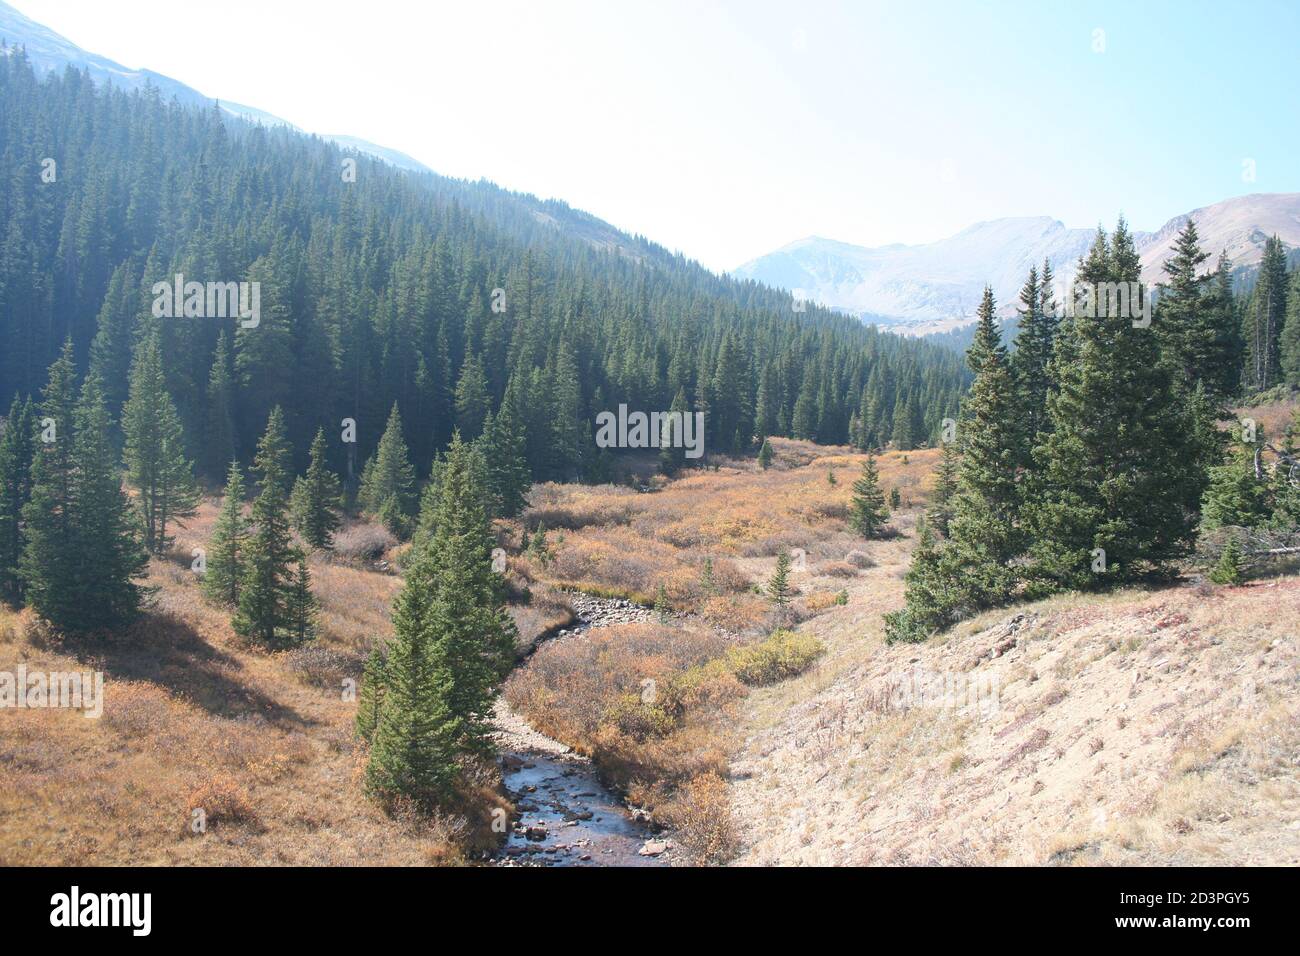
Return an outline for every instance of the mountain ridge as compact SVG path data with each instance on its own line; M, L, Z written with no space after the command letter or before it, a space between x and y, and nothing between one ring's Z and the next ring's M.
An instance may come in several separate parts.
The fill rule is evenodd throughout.
M1017 295L1029 267L1050 259L1058 280L1066 279L1094 239L1095 229L1070 228L1049 215L981 220L944 239L913 245L896 243L872 248L817 236L805 237L739 266L728 274L790 290L794 295L911 335L943 332L970 323L984 283L992 284L1001 316L1013 315ZM1277 233L1289 247L1300 246L1300 193L1260 193L1226 199L1171 218L1155 232L1133 231L1142 259L1144 282L1158 284L1178 232L1190 217L1197 222L1203 248L1212 255L1205 268L1214 268L1220 249L1227 252L1236 271L1258 264L1266 237Z
M221 110L237 117L270 126L284 126L299 132L307 132L291 122L261 109L208 96L179 80L146 68L132 69L104 56L88 51L0 0L0 41L5 44L0 53L10 56L16 48L23 48L38 77L69 66L88 72L96 84L108 82L128 91L153 86L165 96L173 96L182 103L205 105L216 103ZM400 151L345 134L318 134L321 138L381 159L398 168L416 172L433 172L428 166Z

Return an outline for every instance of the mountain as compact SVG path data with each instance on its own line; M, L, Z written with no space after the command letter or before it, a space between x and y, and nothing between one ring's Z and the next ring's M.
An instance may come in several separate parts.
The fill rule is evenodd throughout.
M1072 229L1049 217L1004 218L976 224L947 239L920 245L892 245L868 248L817 237L803 239L740 266L731 274L792 291L795 295L913 335L945 331L973 322L974 310L985 283L992 284L1002 315L1013 315L1016 297L1030 265L1050 259L1059 279L1067 277L1094 237L1093 229ZM1147 283L1159 282L1175 237L1190 216L1197 222L1203 246L1215 260L1220 249L1227 251L1237 269L1257 264L1266 238L1276 233L1290 246L1300 245L1300 193L1239 196L1174 218L1154 233L1134 232Z
M1141 247L1144 282L1153 283L1164 279L1163 264L1170 256L1176 236L1189 218L1195 221L1202 246L1213 257L1205 266L1212 269L1220 251L1226 251L1236 270L1254 266L1260 261L1266 240L1276 234L1290 249L1300 248L1300 193L1274 193L1235 197L1171 219Z
M178 80L146 69L131 69L105 57L87 51L0 0L0 54L9 55L18 47L23 48L36 74L42 76L71 67L88 73L97 84L110 83L126 91L142 89L148 85L157 88L165 100L173 98L185 105L211 105L214 100ZM323 139L335 142L343 147L380 158L398 168L410 171L430 171L428 167L403 153L352 136L340 135L322 135ZM225 113L270 126L283 126L300 131L298 127L288 121L256 108L226 101L216 101Z

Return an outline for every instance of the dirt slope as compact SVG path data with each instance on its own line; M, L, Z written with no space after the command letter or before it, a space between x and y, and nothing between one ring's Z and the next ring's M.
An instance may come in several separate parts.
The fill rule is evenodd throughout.
M850 602L804 624L831 648L821 667L799 679L755 694L748 702L741 752L733 763L732 804L746 843L739 864L1300 863L1300 687L1297 683L1297 643L1300 636L1300 579L1292 576L1230 589L1204 586L1090 597L1069 596L983 615L930 644L884 647L879 614L900 604L909 541L869 544L878 564L849 585Z

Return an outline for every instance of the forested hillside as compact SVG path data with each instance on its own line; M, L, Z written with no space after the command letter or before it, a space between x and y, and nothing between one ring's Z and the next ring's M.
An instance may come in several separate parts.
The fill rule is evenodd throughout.
M220 483L233 456L247 466L273 407L282 406L295 469L305 467L311 437L324 426L329 464L354 480L376 447L395 402L414 466L423 475L456 428L472 440L507 401L520 422L533 479L599 479L607 466L592 442L594 415L624 402L634 409L668 409L677 397L706 414L707 452L748 452L762 435L789 435L831 442L901 439L905 446L935 435L969 378L958 357L933 345L902 340L816 308L797 313L788 294L724 278L557 202L542 202L489 185L411 174L289 130L259 128L220 113L164 103L159 95L103 89L73 70L39 83L20 52L0 59L0 159L8 178L0 200L0 403L39 394L65 341L70 339L77 373L97 372L112 420L121 420L134 350L147 334L158 334L167 390L176 404L189 456L209 483ZM260 282L260 318L254 328L229 317L153 318L154 285L179 275L187 282ZM337 440L348 417L356 422L355 444Z

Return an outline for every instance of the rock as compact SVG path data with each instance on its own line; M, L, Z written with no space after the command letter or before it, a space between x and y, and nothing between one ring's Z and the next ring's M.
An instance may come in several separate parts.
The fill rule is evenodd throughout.
M547 839L548 831L544 826L528 826L524 834L528 840L535 841L541 841Z
M650 857L655 857L665 852L668 848L667 842L662 840L648 840L638 851L639 855Z

